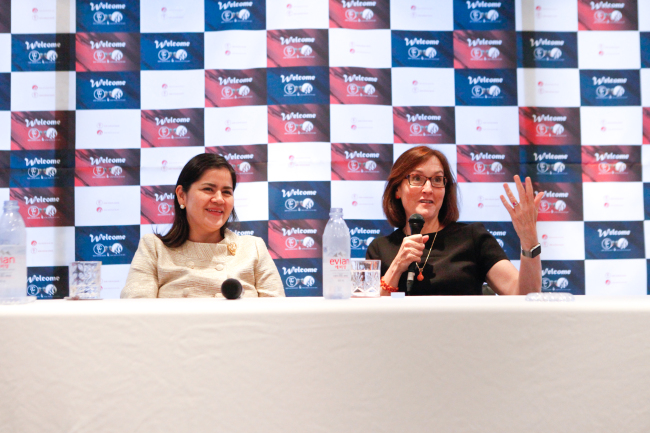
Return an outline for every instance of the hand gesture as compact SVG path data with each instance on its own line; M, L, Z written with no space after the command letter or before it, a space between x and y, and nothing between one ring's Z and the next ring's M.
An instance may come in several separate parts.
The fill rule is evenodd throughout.
M503 185L507 196L507 200L502 194L500 197L503 204L510 215L516 232L520 239L522 249L530 249L538 244L536 226L539 204L545 193L540 192L535 197L531 179L527 176L525 187L522 183L519 176L515 174L514 179L519 197L519 202L515 197L507 184Z
M429 237L428 235L413 235L404 238L397 254L393 262L400 273L405 271L412 262L417 262L421 261L426 242L428 241Z

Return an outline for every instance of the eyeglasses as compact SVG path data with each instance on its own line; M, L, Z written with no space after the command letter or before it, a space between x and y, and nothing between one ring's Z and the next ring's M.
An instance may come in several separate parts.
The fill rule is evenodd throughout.
M420 187L424 186L427 180L429 180L432 187L437 188L444 188L447 182L446 176L439 176L427 177L421 174L413 173L406 176L410 186Z

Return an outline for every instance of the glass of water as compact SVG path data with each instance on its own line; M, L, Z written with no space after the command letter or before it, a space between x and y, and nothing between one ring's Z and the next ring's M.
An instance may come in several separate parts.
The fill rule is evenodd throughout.
M352 259L351 263L352 297L368 298L369 297L380 297L380 268L381 260L376 260Z
M69 297L81 299L99 299L101 288L101 262L97 261L79 261L72 262L69 268Z

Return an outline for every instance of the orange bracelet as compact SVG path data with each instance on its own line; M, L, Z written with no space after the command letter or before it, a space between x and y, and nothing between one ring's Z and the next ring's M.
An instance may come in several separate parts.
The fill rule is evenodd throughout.
M399 289L396 287L394 287L385 282L383 276L380 281L380 288L388 292L397 292Z

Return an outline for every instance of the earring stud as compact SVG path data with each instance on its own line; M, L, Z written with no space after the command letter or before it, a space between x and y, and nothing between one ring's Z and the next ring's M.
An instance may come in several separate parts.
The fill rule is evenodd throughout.
M185 205L181 204L180 207L181 209L185 209Z

